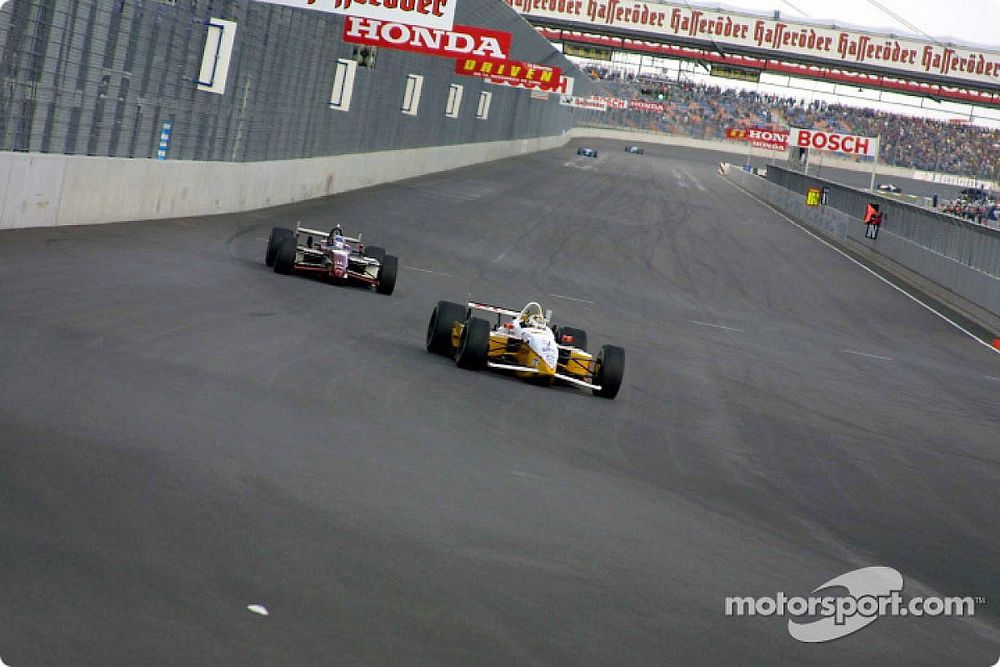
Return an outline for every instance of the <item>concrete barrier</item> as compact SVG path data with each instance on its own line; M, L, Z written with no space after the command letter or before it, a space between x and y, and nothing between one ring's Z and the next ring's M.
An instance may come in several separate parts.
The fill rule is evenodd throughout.
M731 167L725 170L724 177L799 222L819 232L824 236L930 294L995 334L1000 334L1000 279L919 245L884 228L879 232L877 240L864 238L865 227L859 219L829 206L810 207L806 205L804 196L740 169Z
M102 223L229 213L289 203L553 148L566 144L568 134L538 138L397 150L293 160L242 163L135 159L20 153L0 153L0 229Z

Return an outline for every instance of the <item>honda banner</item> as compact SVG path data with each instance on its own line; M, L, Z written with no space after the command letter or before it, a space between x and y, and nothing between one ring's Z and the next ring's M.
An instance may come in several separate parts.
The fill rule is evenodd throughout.
M512 33L456 24L452 30L443 30L359 17L348 16L345 21L342 40L346 42L409 51L430 55L457 58L469 56L506 60L510 52Z
M541 90L556 90L559 86L561 74L561 69L557 67L550 67L509 60L501 60L471 56L456 60L455 73L464 75L503 81L510 83L534 83Z
M453 29L456 0L256 0L264 3L331 13L447 30Z
M629 103L629 108L633 110L655 113L665 113L666 108L664 104L658 102L654 102L643 100L631 100Z
M844 134L822 130L795 128L791 128L790 135L790 142L793 147L845 153L850 155L875 157L878 152L878 138Z
M782 151L787 150L789 137L789 133L784 131L772 130L765 128L751 127L753 128L729 128L726 133L726 137L730 139L742 141L748 141L752 146L756 147Z

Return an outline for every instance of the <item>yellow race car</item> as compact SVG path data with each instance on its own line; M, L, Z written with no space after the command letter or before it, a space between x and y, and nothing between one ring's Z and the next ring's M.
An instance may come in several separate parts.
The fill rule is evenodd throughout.
M550 326L551 311L544 311L538 303L530 302L520 311L471 301L465 305L440 300L434 309L427 329L426 344L428 351L454 358L459 367L474 370L486 368L511 372L519 377L551 382L562 382L590 389L596 396L612 399L618 394L624 374L624 350L619 346L603 345L596 357L587 351L586 331L564 326ZM475 311L495 316L495 324L473 315Z

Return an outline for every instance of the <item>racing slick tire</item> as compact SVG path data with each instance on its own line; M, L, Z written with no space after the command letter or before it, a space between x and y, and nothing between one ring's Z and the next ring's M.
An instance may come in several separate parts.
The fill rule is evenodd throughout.
M275 227L271 230L265 255L265 265L273 268L280 241L284 238L296 236L291 229Z
M553 332L556 342L560 345L570 345L586 352L588 343L587 334L584 330L561 325L557 325L553 327ZM563 336L568 337L564 343Z
M386 249L378 246L365 246L363 253L366 257L377 259L381 263L387 254Z
M453 302L439 301L432 313L428 326L426 338L426 347L429 352L452 357L453 351L451 334L454 323L465 321L466 309L461 305Z
M610 345L603 345L597 357L593 381L602 388L592 390L594 395L602 398L613 399L617 396L621 386L624 372L624 351L621 347Z
M379 294L392 295L395 286L398 268L398 257L391 255L386 255L382 258L378 274L378 282L376 286L376 290Z
M275 256L273 268L276 273L285 274L291 274L294 269L297 250L297 241L293 236L283 238L279 241Z
M486 367L490 340L490 325L485 319L473 317L466 322L462 332L456 356L457 365L461 368L472 370L478 370Z

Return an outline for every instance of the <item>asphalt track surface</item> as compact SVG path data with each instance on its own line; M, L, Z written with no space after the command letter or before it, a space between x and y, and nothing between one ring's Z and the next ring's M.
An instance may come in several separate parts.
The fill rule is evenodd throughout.
M9 665L330 665L337 664L992 665L1000 654L1000 412L1000 358L717 177L715 156L651 145L644 156L626 155L618 142L596 141L598 160L574 156L575 146L279 209L209 218L0 233L0 658ZM614 342L627 350L625 384L616 401L601 400L574 388L545 388L493 373L465 371L423 349L426 322L436 300L468 297L515 306L536 298L555 311L555 320L587 329L592 346ZM804 595L843 572L878 564L903 573L906 594L984 597L973 618L882 618L860 632L824 644L793 641L782 618L726 618L725 596ZM393 297L273 273L261 263L269 228L295 222L326 229L336 220L402 257L399 285ZM251 603L267 607L267 617L246 610Z

